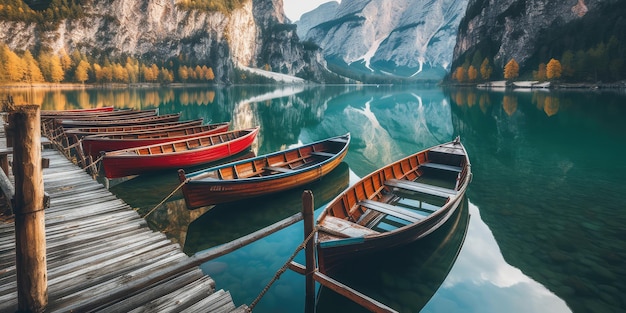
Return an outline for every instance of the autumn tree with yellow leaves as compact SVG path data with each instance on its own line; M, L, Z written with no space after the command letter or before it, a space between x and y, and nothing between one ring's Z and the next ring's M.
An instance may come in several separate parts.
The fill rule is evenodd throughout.
M546 67L546 76L549 80L561 78L562 70L561 64L558 60L554 59L551 59L548 63Z
M514 60L516 59L512 59L505 65L504 70L504 78L508 80L516 79L519 75L519 64Z

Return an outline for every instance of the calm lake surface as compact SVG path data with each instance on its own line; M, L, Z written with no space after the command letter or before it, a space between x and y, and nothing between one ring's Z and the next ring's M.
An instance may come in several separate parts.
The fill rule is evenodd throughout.
M231 121L231 128L262 126L251 153L262 154L348 132L353 137L345 163L321 180L302 189L188 212L180 194L176 194L147 218L152 227L166 233L190 255L229 242L299 212L303 189L313 190L317 214L336 195L363 176L388 163L460 135L470 155L474 177L462 207L447 224L427 239L349 267L337 279L402 312L622 312L626 310L626 179L626 95L622 92L566 91L492 91L427 87L353 86L299 87L256 87L55 91L10 91L15 99L42 104L43 109L61 109L110 105L143 109L158 107L161 114L182 112L182 120L202 118L207 122ZM200 267L217 282L216 288L230 291L236 305L250 304L303 241L303 223L298 223ZM146 214L179 185L175 169L112 184L111 191ZM255 312L304 312L304 277L287 270L255 307ZM317 312L366 312L361 308L323 288L319 293ZM295 261L304 263L302 252Z

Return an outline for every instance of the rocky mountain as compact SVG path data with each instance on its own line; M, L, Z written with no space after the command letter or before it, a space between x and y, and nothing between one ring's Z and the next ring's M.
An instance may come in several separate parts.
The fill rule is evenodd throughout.
M300 17L300 20L295 22L297 25L297 33L300 38L306 38L306 35L309 30L314 27L328 21L329 17L334 16L340 3L332 1L331 2L327 2L321 5L312 11L304 14Z
M457 28L465 12L467 0L399 0L395 1L373 0L344 0L338 6L326 5L306 14L297 22L299 35L303 40L315 42L324 50L324 55L330 68L338 72L355 72L364 77L371 75L379 75L385 77L400 77L421 80L439 80L449 71L453 48L456 42Z
M552 58L560 59L566 50L574 54L581 50L580 60L587 67L594 63L593 56L584 61L585 54L602 43L610 50L608 45L612 39L616 51L622 50L626 43L625 2L620 0L501 0L497 1L477 0L470 0L464 17L459 26L459 32L454 50L453 67L459 66L477 54L492 59L495 69L502 69L510 59L515 59L520 66L520 72L531 72L540 62L546 63ZM607 51L607 64L613 60L623 60L624 52L611 56L611 51ZM578 77L584 80L589 75ZM602 54L599 50L595 55Z
M69 53L76 50L95 58L123 59L127 56L135 57L147 62L159 62L183 58L191 63L206 64L213 68L216 83L233 83L235 68L239 65L257 68L268 68L276 72L293 75L305 75L307 79L321 81L325 66L319 50L305 48L298 39L294 26L290 24L283 11L282 0L255 0L241 1L242 5L228 12L218 11L211 12L180 7L178 0L106 0L102 1L86 1L81 4L84 14L79 18L63 20L52 29L39 27L35 23L16 20L0 20L0 42L5 43L14 51L49 49L57 53L63 49Z

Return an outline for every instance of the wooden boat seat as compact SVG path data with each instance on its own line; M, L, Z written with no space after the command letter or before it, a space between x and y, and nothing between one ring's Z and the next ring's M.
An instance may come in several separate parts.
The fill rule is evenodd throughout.
M332 157L336 155L336 154L324 152L318 151L314 151L310 153L310 155L324 157Z
M387 179L384 184L388 186L407 190L417 192L428 194L445 198L455 195L457 193L455 190L421 183L416 182L407 180L393 179Z
M401 207L396 206L381 202L370 200L363 200L358 203L359 205L369 209L383 213L414 223L424 218L424 216Z
M348 238L353 237L362 237L368 235L372 235L379 234L379 232L355 223L339 218L332 216L326 216L321 222L318 226L325 231L336 236L344 237Z
M420 167L424 167L436 169L449 171L456 172L461 172L462 168L458 166L455 166L437 163L428 162L426 163L420 164Z
M277 172L288 173L293 171L294 170L280 167L271 166L267 166L262 168L265 170L267 170Z

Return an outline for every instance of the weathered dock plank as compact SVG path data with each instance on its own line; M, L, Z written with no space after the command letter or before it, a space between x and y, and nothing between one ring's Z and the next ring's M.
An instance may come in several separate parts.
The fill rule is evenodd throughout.
M151 230L145 221L127 204L116 197L84 171L65 158L59 151L45 148L41 156L50 160L50 166L44 170L44 189L50 196L50 206L46 211L46 251L48 275L48 312L90 311L123 312L245 312L246 305L235 307L229 292L215 289L215 282L198 268L185 265L190 264L189 257L182 252L179 245L172 242L165 235ZM14 224L0 222L0 312L12 312L17 310ZM0 138L4 135L0 130Z

